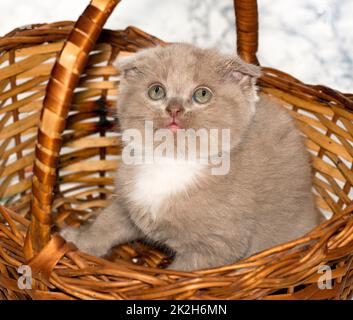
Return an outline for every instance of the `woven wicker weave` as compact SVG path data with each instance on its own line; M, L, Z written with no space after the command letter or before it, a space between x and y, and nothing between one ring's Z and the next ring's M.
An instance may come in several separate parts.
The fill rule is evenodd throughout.
M139 242L123 245L114 250L109 261L82 253L54 232L63 225L78 226L94 216L95 212L106 205L113 188L112 170L117 167L120 144L111 114L118 91L118 71L111 65L118 55L125 55L144 47L167 44L133 27L120 31L103 30L104 23L119 0L93 0L76 23L66 22L37 25L15 30L0 39L0 201L5 206L0 206L0 299L347 299L352 297L353 287L353 207L351 191L353 183L353 95L341 93L326 87L307 85L289 75L277 70L263 67L264 74L259 81L261 90L286 109L296 120L297 125L306 137L306 144L312 156L312 166L315 173L314 184L318 208L332 213L332 218L301 238L278 246L231 265L188 273L162 269L171 260L163 252ZM258 21L256 0L235 0L238 54L246 61L256 63ZM34 279L31 289L19 289L17 268L26 264L31 267ZM319 290L317 282L322 275L318 272L321 265L328 265L332 271L332 289Z

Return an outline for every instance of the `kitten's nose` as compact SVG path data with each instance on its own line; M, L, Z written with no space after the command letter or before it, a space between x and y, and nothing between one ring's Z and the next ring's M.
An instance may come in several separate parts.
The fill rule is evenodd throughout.
M169 115L174 118L183 113L184 111L184 107L179 103L172 103L167 106L166 110Z

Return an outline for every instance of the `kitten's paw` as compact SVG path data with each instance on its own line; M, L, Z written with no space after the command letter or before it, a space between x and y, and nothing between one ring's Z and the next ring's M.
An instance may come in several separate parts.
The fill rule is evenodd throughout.
M99 241L93 237L90 237L84 232L78 228L69 227L64 229L60 231L61 236L68 242L73 242L80 251L87 253L94 256L103 256L107 254L111 247L106 244Z

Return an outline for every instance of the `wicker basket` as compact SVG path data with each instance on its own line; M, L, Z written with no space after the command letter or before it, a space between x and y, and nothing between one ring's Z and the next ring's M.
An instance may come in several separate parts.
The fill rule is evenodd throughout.
M353 95L341 93L323 86L307 85L287 74L270 68L263 68L264 74L259 83L262 91L288 110L305 136L307 146L312 156L312 166L315 173L314 183L317 205L324 211L333 213L332 218L301 238L265 251L237 263L217 268L192 272L181 272L160 268L171 261L167 255L138 241L115 248L109 260L95 257L82 253L54 232L64 225L78 226L94 216L97 209L105 206L113 189L112 171L117 167L120 150L119 137L115 130L111 111L117 94L118 71L111 65L118 55L128 54L144 47L165 43L133 27L120 31L102 30L105 22L119 0L93 0L76 23L64 22L38 25L17 29L0 39L0 199L4 206L0 206L0 299L347 299L353 296L353 229L351 188L353 183ZM258 21L256 0L234 0L237 26L238 53L246 61L256 63ZM32 289L19 289L18 280L21 275L17 269L22 265L30 265L33 278ZM321 290L317 283L321 276L320 269L324 265L332 269L332 289Z

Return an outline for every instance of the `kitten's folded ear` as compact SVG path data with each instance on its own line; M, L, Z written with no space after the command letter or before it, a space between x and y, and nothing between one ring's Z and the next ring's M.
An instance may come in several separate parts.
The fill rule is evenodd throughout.
M118 58L116 62L115 61L115 65L118 69L123 77L127 78L132 77L136 77L142 74L142 73L139 67L139 63L137 59L137 53Z
M258 99L256 83L257 79L261 76L261 67L251 64L245 62L235 55L234 57L226 57L219 63L218 67L218 71L223 78L232 80L240 86L244 91L248 99L252 101L257 101Z

